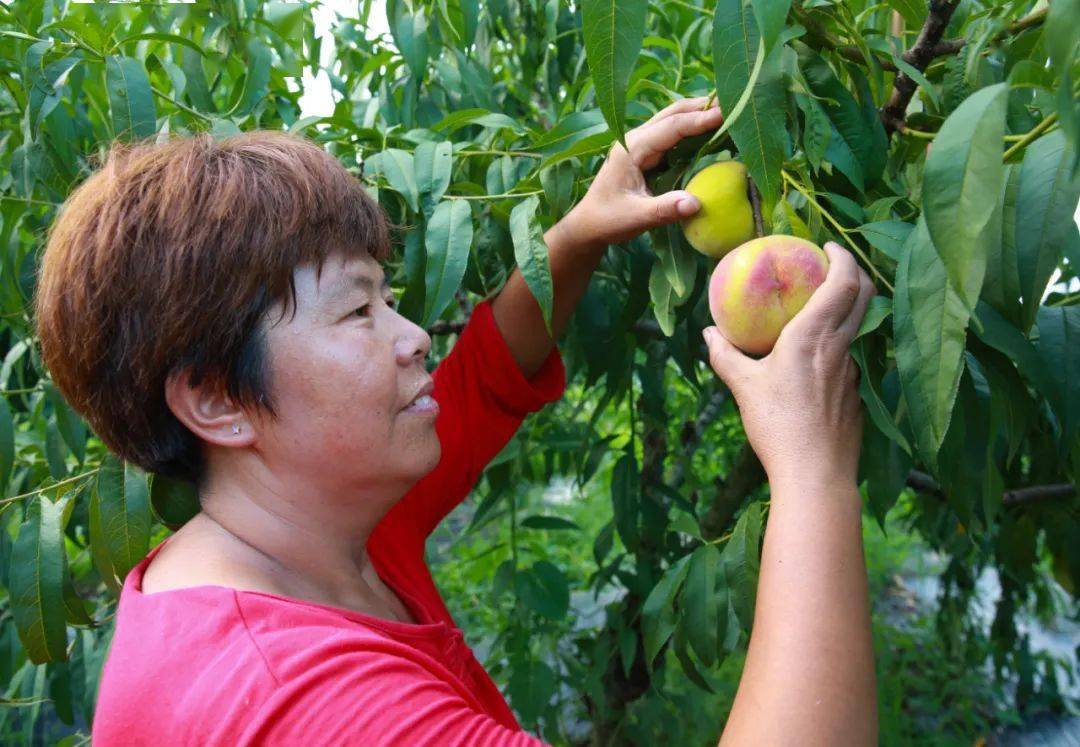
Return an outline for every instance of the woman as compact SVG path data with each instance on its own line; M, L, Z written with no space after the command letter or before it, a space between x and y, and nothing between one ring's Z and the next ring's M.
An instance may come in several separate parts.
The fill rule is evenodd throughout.
M256 132L218 142L207 136L113 149L103 167L73 192L51 228L36 297L41 352L59 388L113 451L147 470L193 481L202 510L126 575L93 723L94 745L195 744L534 745L464 642L423 563L423 540L462 499L527 414L562 395L566 377L555 345L606 246L697 211L697 200L684 191L650 196L641 176L682 138L716 128L722 115L694 98L677 102L627 134L628 150L615 145L584 199L545 235L554 285L553 338L518 270L494 299L478 304L452 353L428 376L429 335L397 313L381 264L390 249L384 217L356 180L315 144L282 133ZM855 475L861 424L852 362L846 351L873 289L847 252L830 244L829 276L766 359L750 360L707 329L712 364L737 397L750 441L768 472L773 499L765 542L756 617L745 673L723 737L733 743L871 743L876 737L874 682Z

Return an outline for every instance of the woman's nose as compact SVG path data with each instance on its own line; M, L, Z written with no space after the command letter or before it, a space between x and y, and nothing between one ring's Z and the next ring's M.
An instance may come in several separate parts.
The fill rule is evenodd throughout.
M415 324L406 320L407 327L399 337L395 347L399 363L407 365L417 360L423 361L427 356L431 347L431 339L426 330Z

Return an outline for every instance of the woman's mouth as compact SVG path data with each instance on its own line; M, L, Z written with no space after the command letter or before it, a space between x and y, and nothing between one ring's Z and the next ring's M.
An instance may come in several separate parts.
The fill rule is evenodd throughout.
M404 409L404 412L425 415L436 415L439 411L439 406L436 400L430 395L425 394L416 398L409 406Z

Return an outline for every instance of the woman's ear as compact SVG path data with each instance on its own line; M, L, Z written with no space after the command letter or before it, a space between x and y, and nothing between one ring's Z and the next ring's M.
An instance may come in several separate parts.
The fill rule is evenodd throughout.
M205 377L197 386L191 386L189 367L168 375L165 385L165 397L170 410L194 435L209 443L229 447L241 447L250 445L255 439L254 425L244 410L237 406L224 390L224 385L210 377Z

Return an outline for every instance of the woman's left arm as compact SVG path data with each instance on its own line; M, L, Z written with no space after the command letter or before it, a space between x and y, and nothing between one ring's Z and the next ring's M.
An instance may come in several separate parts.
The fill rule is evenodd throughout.
M666 151L685 137L701 134L720 125L722 117L717 106L702 110L706 98L681 99L656 114L649 121L626 133L628 150L618 143L614 145L588 191L579 203L543 236L548 249L553 287L552 335L548 333L539 306L518 268L514 270L501 292L493 300L491 306L497 326L524 375L530 378L547 358L588 285L589 280L609 244L627 241L648 229L670 223L693 214L700 208L699 202L686 191L676 190L657 196L649 193L643 173L658 164Z

